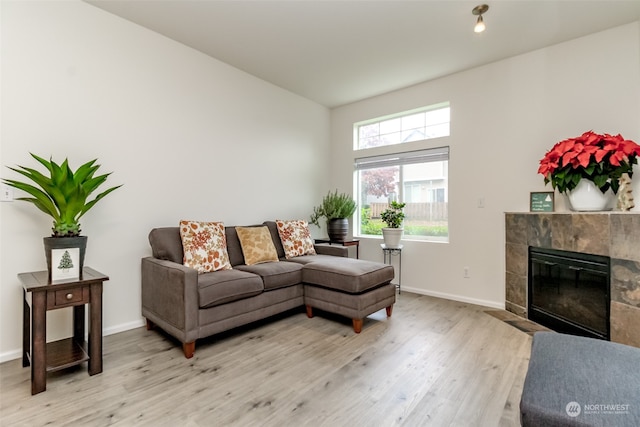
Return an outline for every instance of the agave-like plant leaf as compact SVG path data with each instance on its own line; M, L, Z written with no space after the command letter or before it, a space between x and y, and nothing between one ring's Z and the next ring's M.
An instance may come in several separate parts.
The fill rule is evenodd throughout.
M36 185L10 179L2 179L3 183L27 193L33 197L22 197L16 199L32 203L40 210L53 218L53 236L76 236L80 234L79 218L92 208L96 203L107 195L122 185L112 187L99 194L92 200L88 200L89 196L101 185L105 182L110 173L94 177L95 173L100 166L95 164L97 158L82 165L74 172L70 167L67 158L59 165L52 160L47 160L31 153L32 157L45 167L49 173L49 177L34 169L22 166L10 169L26 177Z

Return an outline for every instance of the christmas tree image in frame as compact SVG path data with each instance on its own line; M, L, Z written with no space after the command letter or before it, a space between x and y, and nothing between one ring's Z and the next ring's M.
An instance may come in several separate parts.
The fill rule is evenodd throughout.
M63 249L53 249L51 252L51 279L53 283L79 279L80 275L79 262L79 248L65 248Z
M73 262L68 251L69 250L65 250L63 254L59 264L58 269L61 269L66 273L72 268L74 267Z

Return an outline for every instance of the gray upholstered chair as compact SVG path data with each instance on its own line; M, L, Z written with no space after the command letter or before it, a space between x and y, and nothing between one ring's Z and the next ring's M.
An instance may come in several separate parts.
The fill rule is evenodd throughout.
M601 340L549 332L539 332L534 335L528 371L525 380L520 405L521 422L523 427L542 426L548 427L559 426L598 426L635 427L640 426L640 349L633 347Z

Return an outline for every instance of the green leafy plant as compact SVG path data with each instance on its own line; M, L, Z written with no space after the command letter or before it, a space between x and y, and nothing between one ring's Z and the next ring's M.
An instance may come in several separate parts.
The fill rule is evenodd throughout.
M49 171L49 177L36 170L20 165L16 168L8 168L30 179L35 185L25 182L9 179L2 179L3 183L27 193L33 197L21 197L16 199L32 203L40 210L53 218L52 237L73 237L81 235L79 219L99 201L107 195L122 185L112 187L99 194L94 199L87 201L88 197L101 185L105 182L110 173L94 176L100 165L95 165L96 159L85 163L74 172L70 169L67 158L60 166L52 160L48 161L30 152L32 157L44 166Z
M320 226L319 219L324 217L328 220L335 219L349 218L353 215L356 209L356 203L351 196L344 193L338 194L337 189L332 194L331 190L323 199L322 203L318 206L314 207L313 213L310 218L310 223Z
M399 203L395 201L392 201L387 209L381 212L381 219L386 223L389 228L400 228L405 217L403 210L407 203Z

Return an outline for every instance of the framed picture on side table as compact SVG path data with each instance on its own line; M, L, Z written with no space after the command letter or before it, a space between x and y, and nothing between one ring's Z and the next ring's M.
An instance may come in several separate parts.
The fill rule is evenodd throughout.
M530 212L554 212L554 192L530 192Z
M79 265L80 249L78 248L65 248L61 249L51 249L51 279L52 283L58 283L64 281L75 280L79 279L80 275Z

